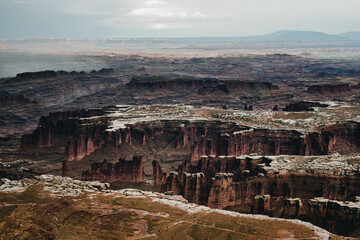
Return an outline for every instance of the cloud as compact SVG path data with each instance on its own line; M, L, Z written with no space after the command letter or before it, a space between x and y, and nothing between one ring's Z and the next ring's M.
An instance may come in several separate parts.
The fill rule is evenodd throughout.
M211 17L200 11L188 9L181 5L173 2L171 3L163 1L155 0L150 0L148 1L144 1L142 5L130 11L127 16L143 19L147 21L147 25L149 29L161 30L164 29L170 29L185 28L190 26L184 22L195 21L200 21L209 19Z
M16 4L26 5L30 5L36 3L32 0L13 0L12 2Z
M199 11L191 11L182 7L178 4L155 0L151 0L143 3L144 5L131 11L128 15L130 16L143 17L158 18L177 19L181 20L184 19L205 19L207 16L203 13Z
M150 23L149 26L150 29L158 30L175 29L184 28L188 28L189 26L189 25L182 23Z

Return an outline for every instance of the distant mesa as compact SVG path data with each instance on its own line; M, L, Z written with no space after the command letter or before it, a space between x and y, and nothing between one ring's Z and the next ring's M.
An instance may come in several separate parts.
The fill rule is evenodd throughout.
M251 90L262 91L266 91L280 88L276 85L269 82L256 82L250 81L228 80L224 80L201 78L202 79L192 78L169 78L158 76L153 76L151 77L135 77L126 85L128 89L139 89L148 90L154 92L168 90L177 92L184 91L194 92L202 95L214 93L229 94Z
M61 71L45 70L46 71L32 72L26 72L17 74L16 77L10 79L5 82L6 83L14 83L28 81L39 79L43 79L54 78L62 76L71 76L82 75L86 75L87 73L83 71L79 72L73 71L69 72L65 71ZM89 74L99 74L104 75L113 73L115 71L111 68L102 68L102 69L98 71L94 70Z
M33 101L28 98L27 98L22 95L17 95L11 94L6 91L2 90L0 90L0 105L7 105L24 104L34 104L38 103L35 101Z
M346 38L350 40L359 41L360 41L360 32L348 32L344 33L338 35Z
M339 84L337 85L325 84L323 85L314 85L309 87L307 91L309 93L322 93L320 94L327 93L340 93L350 91L352 90L352 87L348 84Z
M284 31L280 31L262 36L263 39L267 40L271 40L292 41L320 41L339 40L344 40L344 37L335 35L332 35L320 32L310 31L302 31L282 30Z

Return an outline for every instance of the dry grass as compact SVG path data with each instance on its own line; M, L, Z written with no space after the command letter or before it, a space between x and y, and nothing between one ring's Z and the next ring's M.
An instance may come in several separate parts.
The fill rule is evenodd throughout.
M153 202L148 198L119 197L113 196L83 194L77 197L70 197L54 198L49 196L47 192L41 190L41 186L28 189L25 193L10 194L1 194L1 201L6 202L7 206L3 206L0 211L0 239L140 239L212 239L281 239L289 237L297 239L313 239L314 235L313 231L303 226L284 221L259 220L233 217L215 213L207 214L203 213L197 214L189 214L183 210L159 203Z

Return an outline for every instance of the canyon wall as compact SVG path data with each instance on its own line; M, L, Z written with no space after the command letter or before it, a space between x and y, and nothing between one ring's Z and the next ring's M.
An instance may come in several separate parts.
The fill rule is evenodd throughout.
M134 148L145 148L155 153L162 149L169 147L188 156L192 162L198 161L203 155L212 156L238 156L250 154L267 155L325 155L333 153L346 154L360 152L360 122L348 122L336 123L316 128L314 132L304 133L294 130L253 129L230 122L203 120L194 121L182 120L143 122L132 124L126 124L122 127L112 130L108 128L111 124L108 118L103 116L112 108L108 108L51 113L48 117L42 117L36 130L31 134L23 135L21 141L21 149L29 149L53 146L57 138L57 143L66 146L65 154L68 161L79 160L105 145L112 146L116 151L122 143L132 144Z
M162 185L166 183L167 175L167 173L162 171L161 166L158 162L154 160L152 163L153 169L154 186L155 185Z
M245 213L264 214L281 217L302 219L323 227L335 233L346 235L350 234L360 227L359 221L360 205L348 204L347 201L356 201L360 192L360 174L359 170L321 168L295 169L276 169L269 166L272 160L266 157L203 156L197 163L188 161L179 167L177 172L171 172L166 182L162 187L163 191L181 195L191 202L208 206L213 208L226 209ZM341 226L355 221L344 230ZM312 200L320 197L325 200L321 202Z
M294 130L280 130L258 129L243 130L237 132L214 135L205 135L199 140L195 141L191 149L191 161L197 161L202 155L229 156L238 156L255 153L261 155L325 155L337 152L341 154L360 152L360 123L356 122L347 122L343 123L338 123L320 127L314 132L304 134Z
M62 112L57 112L51 113L46 117L41 117L37 129L30 134L26 134L21 137L21 150L30 150L36 148L51 147L54 143L56 138L63 138L67 139L69 137L73 134L81 135L82 132L88 135L92 133L92 128L89 128L86 124L81 122L78 118L89 118L95 116L104 114L104 109L94 109L90 110L82 110ZM92 141L93 137L89 140ZM102 130L106 130L103 127ZM101 124L98 126L103 126ZM65 142L63 145L67 144Z
M82 180L87 181L91 181L98 180L104 182L112 182L116 181L127 182L145 182L145 176L143 162L141 157L134 156L132 160L128 161L122 158L121 157L117 163L111 163L106 160L100 163L93 163L90 170L83 171L82 176Z

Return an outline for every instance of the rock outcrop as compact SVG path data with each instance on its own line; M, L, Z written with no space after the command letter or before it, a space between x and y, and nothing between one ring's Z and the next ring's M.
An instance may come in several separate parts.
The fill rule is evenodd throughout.
M129 161L122 158L121 157L117 163L111 163L106 160L100 163L93 163L91 166L91 170L84 171L82 174L82 180L88 181L92 181L97 180L104 182L112 182L116 181L127 182L145 182L145 176L143 162L141 157L134 156L132 160Z
M326 199L321 197L312 199L308 202L306 209L306 215L303 216L303 218L312 223L319 226L329 230L340 235L357 235L357 232L360 227L360 206L359 202L345 202L333 200Z
M258 129L252 129L229 133L215 134L204 134L201 139L195 141L191 149L191 161L197 161L202 155L229 156L238 156L255 153L261 155L326 155L336 152L344 154L358 152L360 152L360 123L356 122L344 122L346 123L331 124L323 127L319 127L316 132L312 132L304 134L294 130L280 130Z
M265 214L282 217L304 219L340 234L339 227L329 227L333 226L341 226L345 217L344 212L351 212L345 222L359 221L359 211L346 208L353 206L348 204L342 205L339 201L354 201L360 190L360 174L359 170L326 169L322 166L318 169L286 169L276 169L271 167L271 159L264 157L236 157L230 156L216 157L203 156L197 163L186 161L176 172L172 172L163 186L163 191L170 191L183 196L191 202L208 206L214 208L235 210L245 213ZM311 200L316 197L322 197L330 200L329 209L325 207L316 207ZM360 226L355 224L340 233L348 235ZM331 205L333 200L343 206L344 209ZM325 221L333 221L330 225L326 225ZM315 211L321 211L320 215ZM337 217L328 217L332 215Z
M152 162L153 170L154 185L162 185L166 183L167 176L166 172L162 172L162 170L160 164L156 161L155 160Z
M106 147L120 156L129 156L128 152L131 148L132 154L142 151L144 159L174 161L183 162L177 158L190 160L188 166L195 166L202 156L235 156L231 158L220 158L221 161L228 161L227 165L222 164L215 166L211 164L208 166L204 165L194 170L185 169L181 172L198 172L211 173L234 171L243 171L246 164L252 165L257 161L240 160L234 157L250 154L267 155L325 155L333 153L346 154L360 152L360 122L344 122L332 124L316 128L314 132L304 133L293 130L253 129L239 125L234 122L226 122L210 120L166 120L130 122L118 124L109 117L114 108L108 108L51 113L48 117L42 117L36 130L31 134L23 135L21 141L21 149L30 150L37 148L61 146L65 148L65 161L81 160L86 156L90 155L97 150ZM157 170L159 182L163 182L161 172ZM239 180L243 177L235 174L235 179Z
M0 105L6 105L23 104L35 104L38 102L34 101L30 100L30 99L25 97L22 95L15 95L11 94L6 91L2 90L0 90Z
M21 149L25 150L30 149L48 147L53 146L55 139L59 137L69 137L73 134L77 133L82 136L81 133L85 133L87 135L91 133L96 134L91 131L89 126L81 123L80 118L90 118L90 117L104 114L104 109L96 109L86 110L82 109L82 110L71 111L50 113L47 117L44 116L40 118L39 124L36 130L34 130L32 134L26 134L22 136L21 141ZM97 125L101 127L101 124ZM93 141L89 139L90 142Z
M84 156L88 155L98 148L105 144L109 145L116 149L123 144L128 144L140 148L155 149L161 149L170 146L175 150L183 150L183 154L190 157L190 148L196 140L201 138L204 134L221 134L222 129L226 128L233 131L237 131L244 128L231 123L229 124L218 122L209 122L197 121L193 122L187 121L160 121L152 123L151 127L146 123L142 123L132 124L124 128L120 128L114 131L106 131L107 123L103 121L101 125L98 122L85 125L77 124L77 128L69 139L66 145L66 158L68 161L77 160L81 160Z

